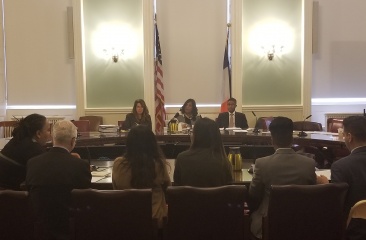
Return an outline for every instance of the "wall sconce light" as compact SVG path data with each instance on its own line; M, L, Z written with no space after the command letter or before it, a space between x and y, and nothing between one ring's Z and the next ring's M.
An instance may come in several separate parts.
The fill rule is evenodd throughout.
M116 48L111 48L111 50L103 49L104 54L105 53L108 58L112 58L113 62L116 63L117 63L119 59L123 54L124 56L124 49L118 50L114 49Z
M267 55L268 59L268 60L272 61L275 55L276 51L277 48L277 52L282 52L283 46L275 48L277 47L275 45L271 45L273 46L269 47L269 49L265 49L262 45L262 48Z

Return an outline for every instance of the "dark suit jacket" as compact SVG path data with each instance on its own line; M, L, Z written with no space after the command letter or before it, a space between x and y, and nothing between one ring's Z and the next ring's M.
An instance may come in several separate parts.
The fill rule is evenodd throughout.
M27 166L26 185L29 191L31 202L35 213L38 220L45 231L44 233L48 238L57 239L64 239L64 237L69 235L69 208L71 201L71 190L75 188L89 188L91 183L91 176L89 162L79 159L71 155L65 148L54 147L47 152L29 160Z
M331 167L331 178L332 182L344 182L349 184L349 188L346 200L346 209L347 213L354 204L361 200L366 200L366 146L355 149L349 156L348 156L334 162ZM366 221L362 219L357 220L351 220L350 224L347 230L347 239L366 239Z
M147 125L151 130L152 128L152 123L150 115L148 115L148 118L146 122L140 122L138 121L133 113L130 113L126 115L126 118L123 124L122 129L124 130L128 130L135 126L139 124Z
M218 159L213 159L212 151L208 148L199 148L197 149L190 149L179 154L176 159L174 173L174 185L182 185L200 187L215 187L230 184L232 183L231 163L227 162L227 167L221 163Z
M246 118L245 114L244 114L240 112L235 112L235 127L239 127L243 129L247 129L248 127L247 119ZM220 113L217 119L217 123L220 129L221 128L228 128L229 126L229 112L223 112L225 113Z
M41 154L47 150L37 142L33 142L31 138L25 138L18 142L15 138L12 138L4 147L1 151L2 154L8 158L14 161L15 163L8 161L5 159L0 157L0 186L4 188L18 190L20 189L20 184L25 181L26 172L26 168L27 161L31 158Z

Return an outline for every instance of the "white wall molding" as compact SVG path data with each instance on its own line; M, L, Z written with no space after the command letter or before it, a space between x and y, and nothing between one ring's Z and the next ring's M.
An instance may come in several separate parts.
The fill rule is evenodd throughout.
M144 42L144 99L147 105L148 109L150 109L150 113L152 121L152 128L155 133L155 96L154 73L154 1L148 0L143 0L143 20Z
M77 94L76 97L76 103L77 109L76 111L78 116L82 116L85 115L86 94L85 81L85 73L84 54L84 50L83 25L83 0L72 0L73 8L73 17L74 39L75 75L75 85Z

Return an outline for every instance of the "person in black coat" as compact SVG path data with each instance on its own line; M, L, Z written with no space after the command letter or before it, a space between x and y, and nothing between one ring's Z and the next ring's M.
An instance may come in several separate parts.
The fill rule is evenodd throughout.
M19 120L18 124L14 129L12 133L12 139L5 145L0 154L0 189L5 189L20 190L20 185L24 182L26 174L26 165L29 159L45 152L46 151L45 144L51 140L50 125L45 116L38 114L31 114L26 117Z
M138 100L135 100L133 108L132 113L127 114L124 122L122 128L124 130L129 130L133 127L141 124L144 125L148 126L151 130L152 129L152 125L151 116L149 115L149 111L144 100L140 99L136 99Z
M343 121L344 131L344 141L347 147L352 153L348 156L334 162L331 167L331 178L332 182L344 182L349 184L349 188L345 204L347 214L353 205L359 201L366 199L366 118L363 116L353 116L345 118ZM352 219L347 229L347 240L366 239L366 219Z
M89 163L83 160L76 154L70 154L75 145L77 134L77 128L73 123L67 120L63 120L55 123L53 130L53 147L49 151L29 160L27 165L26 184L37 221L37 228L42 230L39 234L46 239L70 239L69 218L69 207L71 203L71 193L72 189L76 188L80 189L89 188L91 184L91 175Z
M239 127L237 128L247 129L248 125L247 120L245 114L244 114L240 112L236 112L235 109L237 105L237 102L235 98L230 98L227 102L227 104L228 112L226 112L220 113L216 121L219 127L220 128ZM230 125L231 121L232 123L232 127ZM232 121L231 120L231 114L232 116Z

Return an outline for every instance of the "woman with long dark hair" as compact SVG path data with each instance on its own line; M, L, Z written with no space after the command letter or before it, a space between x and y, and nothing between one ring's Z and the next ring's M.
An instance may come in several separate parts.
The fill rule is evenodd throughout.
M181 107L179 112L177 112L173 119L175 119L179 122L182 122L190 126L194 125L197 120L201 118L201 116L198 112L198 111L195 100L193 99L189 99L187 100L186 100L182 107Z
M18 126L13 129L12 136L13 138L5 145L0 154L0 188L19 190L20 189L20 185L25 179L27 161L31 158L40 154L46 151L45 146L46 142L51 140L50 125L45 116L38 114L31 114L24 118L19 120Z
M122 157L118 157L114 162L112 176L113 189L128 189L135 188L137 189L152 188L152 217L158 219L159 226L162 226L163 218L167 216L167 209L165 199L164 191L171 183L167 168L168 166L160 148L158 145L156 138L152 131L147 126L139 125L132 128L128 134L126 142L126 154Z
M208 118L202 118L196 122L193 131L192 140L190 149L179 154L176 159L174 175L174 185L184 185L200 187L214 187L229 184L232 182L232 169L225 152L222 141L220 132L216 122Z
M142 99L138 99L136 100L135 100L133 108L132 113L127 114L124 122L122 128L124 130L128 130L135 126L140 125L145 125L152 129L152 123L151 118L149 114L149 111L144 100Z

